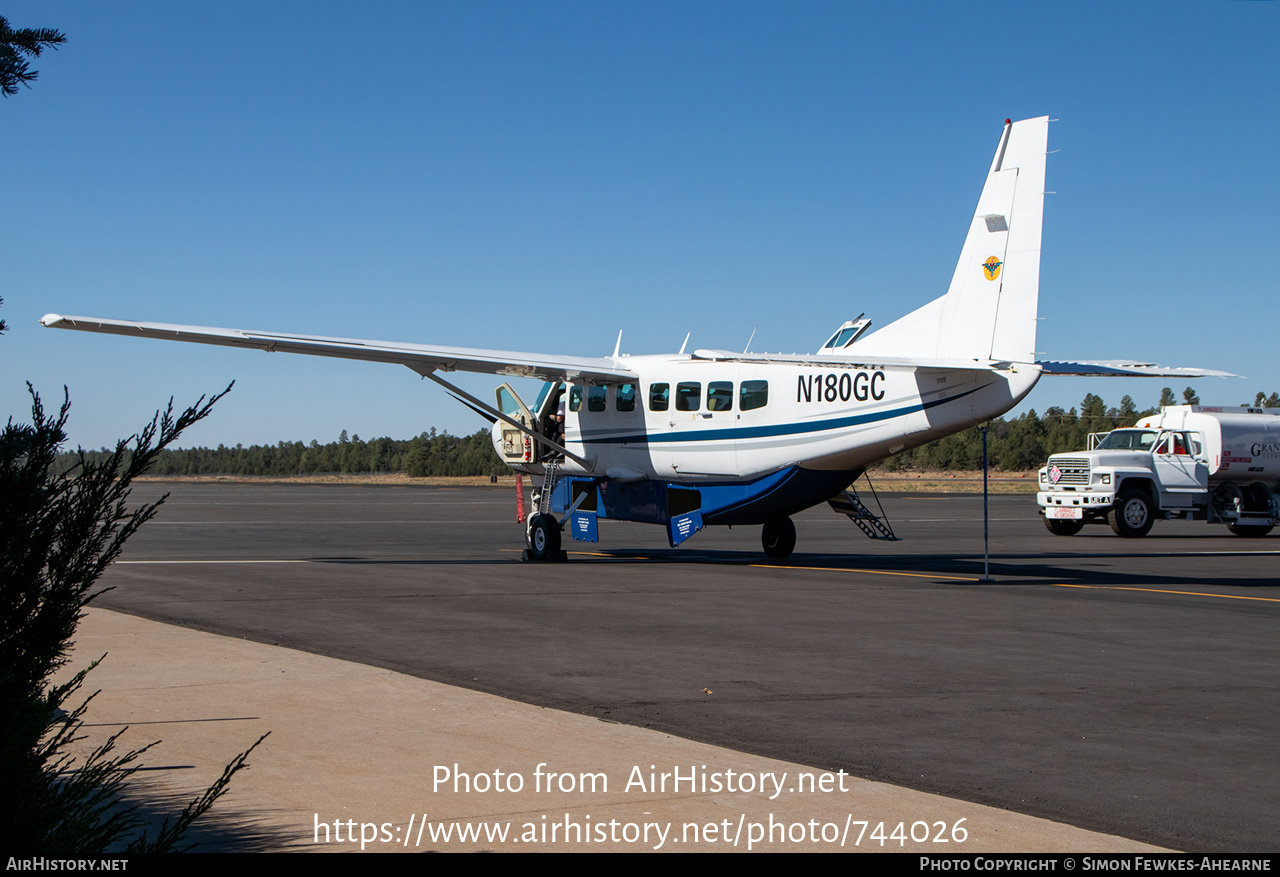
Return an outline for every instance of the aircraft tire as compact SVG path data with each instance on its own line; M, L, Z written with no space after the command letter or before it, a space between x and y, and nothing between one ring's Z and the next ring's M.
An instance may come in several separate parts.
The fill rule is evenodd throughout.
M1108 521L1116 534L1126 538L1138 538L1147 535L1154 523L1155 515L1149 496L1144 492L1134 489L1122 491L1108 516Z
M530 523L529 538L528 536L530 556L533 560L544 562L556 560L560 557L561 534L559 526L553 515L543 514L534 517Z
M1084 525L1084 519L1075 520L1073 519L1051 519L1046 517L1044 521L1046 528L1055 535L1062 536L1073 536L1080 532Z
M766 555L773 559L784 559L790 556L794 549L796 541L796 532L794 524L789 517L780 517L767 522L762 527L762 546Z

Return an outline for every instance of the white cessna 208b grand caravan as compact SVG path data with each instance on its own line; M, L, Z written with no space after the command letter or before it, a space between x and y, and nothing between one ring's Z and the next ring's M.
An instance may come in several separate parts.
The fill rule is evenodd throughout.
M528 559L559 560L561 529L566 523L578 541L596 541L598 517L665 525L673 548L707 525L763 525L762 547L771 558L786 558L796 545L791 515L827 500L873 537L893 535L847 488L874 462L1005 413L1028 393L1043 373L1195 376L1221 373L1129 363L1037 363L1034 358L1048 116L1013 123L1007 119L947 294L871 334L864 318L846 323L814 355L782 356L700 349L688 354L587 358L48 315L41 322L50 327L402 364L448 388L493 422L492 438L499 456L515 470L544 478L526 521ZM494 408L445 381L438 373L454 370L538 378L547 382L531 409L504 383ZM564 410L563 432L555 419Z

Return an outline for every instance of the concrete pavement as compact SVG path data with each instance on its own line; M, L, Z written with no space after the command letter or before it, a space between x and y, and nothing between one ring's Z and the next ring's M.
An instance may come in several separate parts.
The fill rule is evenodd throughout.
M1123 852L1158 848L1015 813L693 742L663 733L534 706L355 663L154 622L102 609L90 609L78 630L71 671L106 652L107 658L88 677L86 691L102 690L86 714L86 745L129 725L120 745L134 747L164 741L146 754L134 787L145 789L145 800L176 809L214 780L228 761L268 730L270 734L194 836L213 850L374 851L640 851L823 850L936 852Z

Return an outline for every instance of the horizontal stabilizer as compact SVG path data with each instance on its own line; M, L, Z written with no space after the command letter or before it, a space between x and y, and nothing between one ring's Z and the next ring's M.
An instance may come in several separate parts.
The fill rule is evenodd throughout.
M1241 377L1232 373L1208 369L1188 367L1165 367L1154 364L1123 360L1081 362L1041 361L1035 364L1041 367L1043 375L1132 377L1136 376L1155 377Z
M545 380L583 380L610 383L635 381L635 372L618 366L614 359L548 355L484 349L432 346L419 344L311 336L207 327L138 322L48 314L40 322L48 327L197 343L399 364L425 375L437 371L459 371L538 378Z

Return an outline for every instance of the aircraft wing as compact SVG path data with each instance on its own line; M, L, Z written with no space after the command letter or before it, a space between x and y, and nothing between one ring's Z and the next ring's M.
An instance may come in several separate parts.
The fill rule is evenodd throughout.
M622 367L612 358L573 357L495 350L436 346L397 342L387 342L207 327L138 322L48 314L40 322L48 327L262 350L401 364L424 376L436 371L461 371L556 380L618 383L635 381L635 372Z
M1104 376L1127 377L1137 376L1158 377L1241 377L1232 373L1209 369L1186 367L1165 367L1150 363L1137 362L1130 360L1117 360L1113 361L1082 361L1076 362L1044 361L1036 363L1042 368L1043 375L1092 376Z

